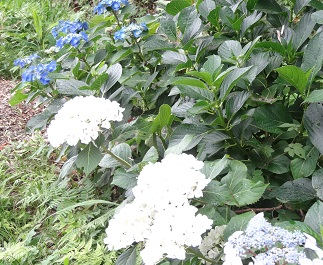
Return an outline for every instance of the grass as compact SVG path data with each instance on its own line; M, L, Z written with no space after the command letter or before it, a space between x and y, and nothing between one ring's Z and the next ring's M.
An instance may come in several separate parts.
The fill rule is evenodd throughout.
M0 248L4 251L0 251L0 265L11 264L83 264L93 265L106 264L111 265L115 263L117 253L106 251L103 239L105 235L104 231L107 222L113 213L113 208L96 203L97 199L109 200L108 193L102 192L101 188L96 188L92 179L83 177L75 172L65 179L59 179L59 165L53 161L57 154L53 153L49 156L49 148L41 136L36 134L29 142L12 143L0 152Z

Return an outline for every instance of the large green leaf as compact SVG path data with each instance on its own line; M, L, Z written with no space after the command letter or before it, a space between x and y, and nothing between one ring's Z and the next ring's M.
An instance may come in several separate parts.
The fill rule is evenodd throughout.
M216 6L214 2L215 1L209 0L206 0L202 1L200 5L198 7L199 12L206 20L208 17L208 16L212 10L214 10Z
M178 17L178 26L180 30L183 34L192 26L198 17L197 12L195 6L190 6L185 8L180 12L180 13Z
M284 155L279 155L270 160L270 161L267 167L267 170L277 174L282 174L288 172L290 168L290 161L288 157Z
M294 30L295 34L293 36L292 42L293 46L297 51L301 46L308 38L312 33L312 31L316 23L311 19L311 13L307 13L303 15L301 19L297 24L297 25Z
M10 98L9 103L12 106L14 106L20 103L27 98L28 98L28 95L22 92L22 89L20 90L15 91L15 94Z
M99 148L97 147L91 142L90 144L89 144L79 153L75 162L77 167L79 168L83 168L86 175L89 175L99 164L103 156Z
M104 168L110 168L120 166L124 166L123 160L124 161L129 164L131 164L132 151L130 146L126 143L121 143L111 149L111 152L113 155L108 154L104 155L104 156L98 165Z
M255 121L257 127L265 131L278 134L282 133L285 131L283 129L279 127L281 125L285 123L293 123L292 117L290 115L288 110L283 104L279 103L276 103L272 105L264 105L257 108L256 109L254 113L254 117Z
M303 101L306 102L312 103L319 102L323 102L323 90L315 90L310 93L310 95Z
M262 13L260 12L254 11L252 14L244 18L242 22L241 29L241 36L244 36L245 32L252 26L259 21L262 17Z
M255 9L263 12L273 14L280 13L283 11L281 7L277 2L278 1L272 0L258 0L257 4L255 5Z
M323 199L323 169L321 168L314 172L312 176L312 185L316 192L317 197L319 197L322 201Z
M308 5L311 0L297 0L295 1L294 10L295 14L298 14L303 8L304 7Z
M221 185L220 181L212 180L203 191L203 198L201 198L202 201L207 203L209 205L221 206L226 204L230 202L231 198L231 195L229 190L225 185Z
M214 98L214 94L212 92L207 89L200 88L195 86L187 85L177 85L178 88L182 94L191 98L195 99L199 100L198 99L210 101L212 102Z
M188 134L184 136L183 137L180 141L175 144L173 144L166 149L165 151L165 155L170 154L181 154L183 151L191 149L187 147L191 144L191 143L194 137L194 135L190 134Z
M167 64L176 65L182 63L186 63L188 60L186 55L178 52L171 51L167 51L163 53L162 57L163 63Z
M319 201L315 202L308 211L305 217L304 222L306 224L310 226L314 231L320 235L322 234L321 231L322 231L323 223L323 202Z
M311 19L315 22L319 24L323 24L323 10L318 10L320 11L315 12L311 15Z
M229 95L226 103L225 108L226 114L228 119L230 119L242 108L244 104L251 95L250 92L246 91L242 91L240 92L234 92Z
M170 125L170 124L172 121L171 108L169 105L165 104L161 105L163 106L160 106L158 115L155 118L150 129L150 132L153 133L157 131L161 131L165 126Z
M294 178L294 179L307 177L311 175L314 171L316 169L316 165L319 157L319 153L317 149L315 147L311 146L307 146L305 159L301 158L296 158L292 160L290 166L292 174Z
M204 162L204 166L202 170L202 173L208 178L213 179L217 177L223 170L224 169L228 166L229 162L228 158L225 155L223 158L215 161L208 161Z
M313 145L318 149L321 154L323 154L323 124L322 120L323 114L323 107L322 103L313 103L311 104L310 104L305 112L303 120L304 121L304 125L308 133L309 138Z
M321 33L316 34L309 42L304 52L303 61L301 68L305 71L307 71L313 68L311 76L311 80L313 80L316 75L320 70L322 66L323 60L323 32L319 32Z
M176 41L177 37L177 32L175 23L172 18L162 18L160 21L160 25L158 31L159 33L164 34L172 41Z
M62 94L66 95L81 96L79 95L86 96L92 95L96 92L89 90L83 89L83 88L89 87L87 88L90 89L90 87L85 82L77 80L70 79L68 80L57 80L56 84L56 88L59 93ZM81 88L82 88L82 90L80 89Z
M283 202L283 203L292 202L299 202L311 200L315 198L316 198L316 191L313 189L312 184L310 179L302 178L291 181L286 182L276 190L270 194L270 197L274 197Z
M101 90L102 94L106 93L120 78L122 75L122 66L118 63L115 64L110 66L107 71L108 77L107 81L105 83L101 88Z
M276 69L280 76L282 78L297 89L301 94L304 94L308 81L310 73L310 70L308 73L304 73L302 69L294 65L287 65L289 66L284 66Z
M231 218L224 231L224 238L227 242L228 239L234 232L239 231L243 231L246 229L249 222L255 215L255 213L253 212L245 212L247 213L240 214L235 216Z
M241 43L235 40L229 40L227 41L226 41L222 44L221 45L218 50L218 53L225 62L230 62L228 63L236 64L239 56L241 55L242 49Z
M116 261L115 265L136 265L137 255L136 246L133 246L131 247L120 255Z
M123 169L122 168L118 168L114 173L113 180L111 184L114 185L115 185L124 189L127 190L131 189L136 186L137 182L137 174L131 172L127 172Z
M166 5L166 12L171 15L175 16L177 14L182 10L187 7L190 6L190 1L188 0L174 0L170 2Z

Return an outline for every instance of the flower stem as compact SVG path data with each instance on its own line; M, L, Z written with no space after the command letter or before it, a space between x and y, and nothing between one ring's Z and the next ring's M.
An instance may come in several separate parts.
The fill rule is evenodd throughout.
M125 167L130 168L132 167L132 165L120 157L111 152L110 150L103 146L102 145L102 149L108 154L119 162L125 166Z

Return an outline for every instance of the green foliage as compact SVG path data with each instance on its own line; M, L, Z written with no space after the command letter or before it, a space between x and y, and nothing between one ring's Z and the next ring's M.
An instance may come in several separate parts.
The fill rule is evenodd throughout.
M51 240L49 234L62 229L62 235L54 242L60 247L54 250L44 250L47 262L82 259L84 251L102 250L102 230L116 205L124 196L124 192L135 186L139 172L148 162L155 162L170 153L191 153L206 164L202 170L211 181L204 191L204 196L192 202L217 225L228 224L226 237L247 223L253 214L236 215L244 211L271 211L279 222L287 219L302 220L306 211L305 223L319 234L321 224L322 175L323 127L322 89L323 37L320 15L323 8L319 1L288 1L287 6L276 0L233 1L225 0L211 0L197 1L175 0L167 3L164 12L137 18L134 6L128 6L120 11L92 17L89 21L88 42L82 42L78 47L66 46L57 53L49 55L58 62L58 73L51 75L52 81L46 88L37 81L28 83L30 89L25 91L20 83L15 89L12 104L36 98L45 105L45 111L27 123L31 131L44 128L61 107L64 101L74 97L92 95L118 101L125 110L123 120L112 124L110 130L101 129L99 138L87 145L79 143L75 146L62 146L62 156L67 158L59 179L53 177L30 188L19 202L25 207L36 203L40 204L33 218L38 221L29 227L29 240L37 245ZM138 37L131 36L123 42L114 38L114 32L133 21L145 22L149 30ZM131 247L119 257L117 263L136 264L137 248ZM41 30L41 22L35 13L33 19L38 28L34 35L39 39L47 29ZM39 223L48 225L49 231L41 238L37 233ZM83 172L88 176L76 180L68 176L73 171ZM199 263L188 256L184 264ZM18 226L8 226L14 234ZM34 191L38 185L41 192ZM7 235L6 241L12 241Z

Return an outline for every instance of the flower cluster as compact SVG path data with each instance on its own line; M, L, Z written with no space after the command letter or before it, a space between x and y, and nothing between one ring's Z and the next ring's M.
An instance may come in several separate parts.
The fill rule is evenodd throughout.
M30 64L36 59L40 57L36 54L31 54L33 55L27 56L29 57L19 58L14 61L14 65L17 66L19 66L21 68L25 67L25 66Z
M32 82L36 80L39 80L42 84L47 85L50 81L49 77L48 79L48 74L56 69L56 63L55 61L51 61L51 62L47 64L43 64L33 65L31 66L22 73L22 82Z
M94 13L100 14L104 14L108 8L112 8L112 10L117 11L121 8L129 4L128 0L101 0L98 4L98 5L94 7Z
M282 261L286 263L299 264L299 260L306 257L304 252L300 247L304 247L306 239L305 235L299 231L291 232L282 228L273 226L264 219L263 213L260 213L251 219L245 231L237 231L230 236L227 243L225 243L224 251L225 255L225 265L232 264L242 264L241 259L249 258L251 257L254 263L248 263L251 264L255 264L274 265Z
M222 252L222 250L224 245L224 241L223 234L226 225L221 225L223 226L217 226L213 229L210 230L207 235L203 238L202 242L199 247L200 252L204 255L203 256L211 260L217 260ZM207 262L206 262L206 264L211 264Z
M153 164L149 164L145 166L138 177L137 186L132 189L134 200L120 209L110 221L106 230L107 236L104 241L108 246L109 249L114 250L124 248L135 242L144 242L144 248L141 252L141 257L146 265L156 264L159 260L165 256L178 259L185 259L185 246L199 246L202 240L201 236L205 231L211 228L212 220L200 214L196 214L197 208L189 204L189 199L202 196L202 191L209 181L199 170L203 167L203 162L196 160L192 155L182 154L181 155L169 154L160 162Z
M78 96L66 102L58 112L55 117L51 122L47 130L49 142L54 148L65 142L69 145L74 146L80 141L85 144L87 144L98 137L101 128L109 129L111 126L110 121L121 121L123 117L122 113L124 109L120 107L119 103L102 98L98 98L93 96L82 97L84 96Z
M119 31L115 32L114 38L116 41L119 40L123 41L126 37L132 36L136 38L140 37L141 33L148 30L148 29L145 23L141 23L140 25L133 23L132 23L126 27L122 27Z
M88 28L88 24L85 22L75 21L77 22L65 21L59 21L59 24L52 29L52 35L57 39L55 47L59 49L63 48L64 45L69 44L74 47L76 47L80 44L81 40L88 41L88 37L86 33L85 32ZM67 35L64 36L60 36L62 37L58 38L60 32L61 32Z
M79 33L88 29L88 25L87 22L82 22L78 21L74 22L70 21L65 21L61 20L58 25L53 28L51 32L54 38L57 38L60 31L61 32L66 34L73 33Z
M86 33L83 31L79 33L70 33L63 37L59 38L56 42L56 47L60 48L61 49L64 45L69 44L74 47L77 47L80 43L81 40L83 40L86 42L88 41L88 37Z

